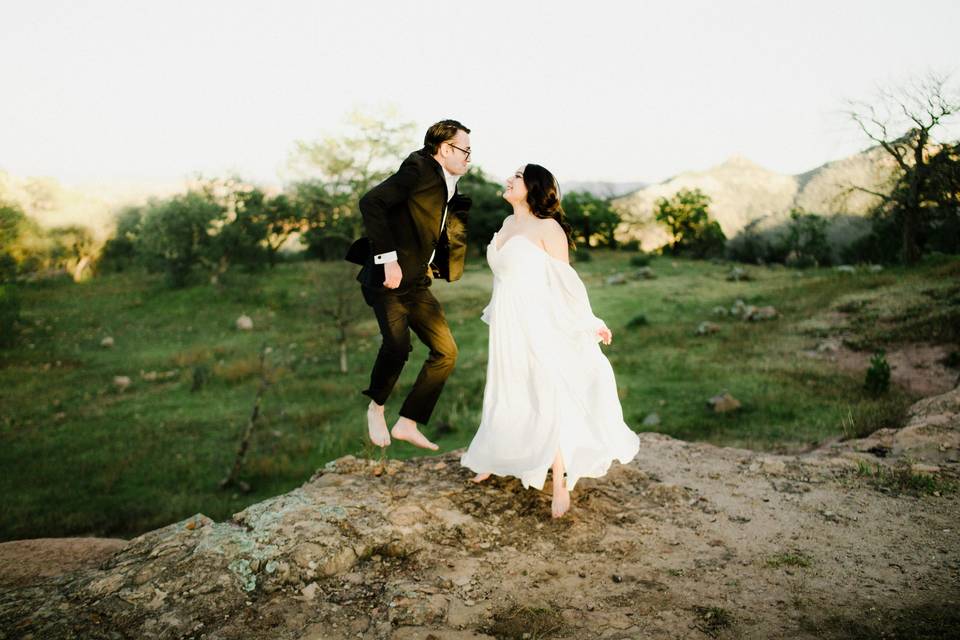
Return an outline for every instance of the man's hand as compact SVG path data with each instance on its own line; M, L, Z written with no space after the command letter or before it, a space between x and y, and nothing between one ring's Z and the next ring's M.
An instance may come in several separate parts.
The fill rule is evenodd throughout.
M384 284L385 287L391 289L395 289L399 286L402 279L402 271L397 260L395 260L384 264L385 277Z
M611 344L612 340L612 333L608 327L604 326L597 331L597 334L603 344L607 345Z

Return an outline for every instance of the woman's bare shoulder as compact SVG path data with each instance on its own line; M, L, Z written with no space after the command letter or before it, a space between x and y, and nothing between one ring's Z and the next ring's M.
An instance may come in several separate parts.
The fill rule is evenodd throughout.
M556 219L552 218L540 218L538 221L538 230L540 235L543 240L555 239L561 236L566 237L566 233Z

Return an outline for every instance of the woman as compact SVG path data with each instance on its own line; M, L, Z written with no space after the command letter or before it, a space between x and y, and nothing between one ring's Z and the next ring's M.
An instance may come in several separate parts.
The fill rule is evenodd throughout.
M473 480L480 483L492 474L518 476L525 487L543 487L548 469L552 469L552 516L561 517L570 507L570 493L579 478L604 476L614 458L625 464L637 454L640 439L624 422L611 365L598 347L598 340L610 345L613 336L604 323L593 315L584 285L569 264L570 228L563 216L557 183L551 173L539 165L527 164L508 179L503 197L514 207L487 248L487 259L494 273L493 295L481 318L489 324L489 354L481 423L460 463L478 473Z

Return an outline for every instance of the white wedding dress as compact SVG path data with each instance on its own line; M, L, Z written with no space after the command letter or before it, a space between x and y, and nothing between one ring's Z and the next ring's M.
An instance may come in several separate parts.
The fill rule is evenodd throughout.
M481 423L460 463L476 472L519 477L524 486L542 488L557 451L561 453L567 476L567 488L572 490L580 477L603 477L614 459L626 464L639 450L639 437L625 424L611 365L599 348L597 330L605 325L592 312L585 287L573 267L553 257L524 235L510 236L499 249L497 233L487 248L487 259L494 275L492 299L480 317L489 325L489 351Z

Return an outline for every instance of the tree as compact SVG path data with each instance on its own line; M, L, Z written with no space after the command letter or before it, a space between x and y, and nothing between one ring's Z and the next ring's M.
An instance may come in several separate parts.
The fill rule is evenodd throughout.
M655 219L669 229L673 237L671 251L675 254L689 254L698 258L702 258L722 253L726 238L717 222L710 219L708 211L711 198L698 189L682 189L669 199L660 197L656 202Z
M140 245L148 268L165 272L169 284L174 287L182 287L186 285L192 272L199 266L211 267L214 256L211 250L216 226L223 223L224 207L209 198L207 194L197 191L191 191L185 194L175 196L165 201L155 201L147 206L142 226Z
M861 187L855 187L881 198L881 215L890 215L896 217L901 233L901 260L909 265L918 261L922 252L920 237L929 222L931 175L931 159L936 153L935 132L952 116L960 110L960 98L948 94L946 78L931 75L921 81L898 89L881 91L875 105L852 101L848 114L869 139L881 146L896 162L898 173L895 177L895 185L890 193L881 193Z
M266 245L270 268L275 266L279 251L294 233L304 229L304 220L297 209L293 200L287 194L279 194L271 198L266 199L263 204L263 213L267 228Z
M145 208L137 206L123 208L116 216L116 229L112 237L107 240L101 252L100 264L103 269L121 272L134 265L138 259L138 246L140 241Z
M510 207L502 197L502 186L488 177L479 167L474 166L459 180L457 190L471 198L472 204L467 221L468 247L473 247L477 254L482 255L494 234L500 227L504 219L511 211Z
M46 252L50 266L59 269L63 269L71 273L75 281L80 281L84 276L84 272L96 256L96 245L91 232L88 228L77 225L69 225L50 229L46 234L48 247Z
M0 282L13 279L16 274L18 262L22 256L18 243L24 231L27 221L26 215L19 205L0 200Z
M926 192L924 201L926 242L927 249L950 253L960 253L960 141L949 144L943 144L930 156L927 168Z
M321 270L315 270L312 275L312 283L318 296L315 305L315 311L320 318L329 322L332 326L339 354L339 369L341 373L348 373L348 344L358 319L362 317L362 311L365 305L356 278L358 269L354 265L341 261Z
M608 200L597 197L587 192L578 192L574 191L563 195L562 205L568 222L572 228L575 242L588 246L604 246L612 248L616 247L614 233L621 220L621 216L612 209Z
M362 235L362 221L357 214L343 203L344 197L331 192L326 183L317 179L293 184L292 204L302 218L304 230L301 236L301 242L307 246L307 254L311 257L323 260L341 260L351 242Z
M821 216L807 212L803 209L795 207L790 210L790 222L787 229L785 241L786 262L792 266L803 267L824 265L830 263L830 249L827 239L826 229L828 224L827 220Z
M298 141L289 161L289 167L302 178L295 187L297 202L310 204L304 211L307 230L302 239L315 255L325 255L322 244L326 236L345 236L349 241L364 234L358 204L360 197L391 174L410 150L413 124L408 122L397 122L397 115L389 109L373 115L356 109L348 115L345 122L346 134L337 137L327 136L318 141Z

